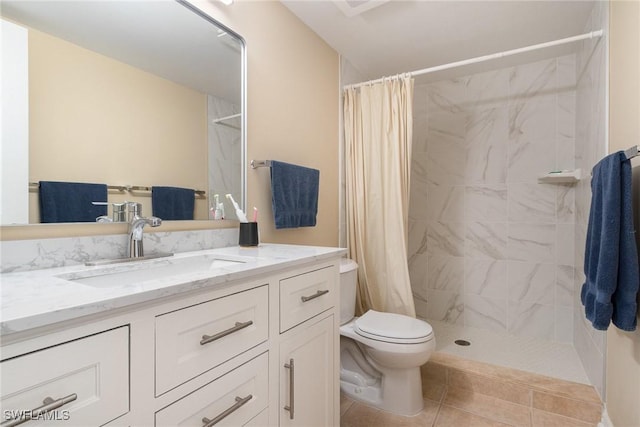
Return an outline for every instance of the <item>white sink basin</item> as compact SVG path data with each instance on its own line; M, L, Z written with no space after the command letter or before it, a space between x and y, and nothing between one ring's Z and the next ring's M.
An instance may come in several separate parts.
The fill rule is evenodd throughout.
M57 277L94 287L122 287L152 280L192 273L199 273L213 271L221 268L245 263L242 261L221 259L213 255L200 255L182 258L168 259L151 262L132 263L124 267L109 267L100 269L62 275Z

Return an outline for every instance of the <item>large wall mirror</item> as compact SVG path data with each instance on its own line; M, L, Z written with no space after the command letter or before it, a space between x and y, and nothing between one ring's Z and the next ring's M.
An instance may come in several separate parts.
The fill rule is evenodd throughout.
M246 197L245 171L246 123L245 45L241 37L184 1L8 1L2 0L2 70L3 100L1 225L40 223L40 181L108 185L108 193L108 204L107 221L115 218L112 205L130 201L141 203L144 216L152 215L152 187L174 187L194 190L195 208L193 220L214 219L216 197L224 206L225 219L235 219L234 209L224 195L230 193L244 208Z

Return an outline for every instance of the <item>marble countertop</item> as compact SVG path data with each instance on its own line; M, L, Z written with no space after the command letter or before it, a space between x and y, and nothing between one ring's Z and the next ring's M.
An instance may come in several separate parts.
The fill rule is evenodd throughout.
M171 257L117 264L94 266L73 266L5 274L0 275L0 336L18 332L107 311L199 289L210 288L282 269L343 255L347 250L338 248L273 244L261 244L250 248L238 246L175 254ZM173 275L169 274L151 279L120 281L115 279L107 285L93 286L79 282L84 278L139 271L151 267L170 267L186 262L189 257L206 257L240 262L222 266L211 270L198 269Z

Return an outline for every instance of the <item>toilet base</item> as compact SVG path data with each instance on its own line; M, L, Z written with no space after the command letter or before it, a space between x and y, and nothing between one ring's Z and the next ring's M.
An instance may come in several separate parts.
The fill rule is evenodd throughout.
M341 391L350 398L364 403L385 411L404 416L414 416L419 414L424 408L421 379L420 368L398 369L386 369L376 366L382 373L381 381L371 385L354 384L346 380L341 379L340 384Z
M365 403L375 407L379 407L382 401L381 390L379 384L376 386L363 386L351 383L347 381L341 380L340 383L340 388L343 393L351 399Z

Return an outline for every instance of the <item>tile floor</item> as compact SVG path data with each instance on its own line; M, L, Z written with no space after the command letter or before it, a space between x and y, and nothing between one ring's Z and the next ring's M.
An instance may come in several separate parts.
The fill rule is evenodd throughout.
M424 410L414 417L404 417L391 414L372 408L343 396L341 400L341 427L354 427L419 426L456 427L510 426L581 427L596 426L600 419L601 403L595 389L591 386L509 368L483 363L440 352L436 352L422 370Z

